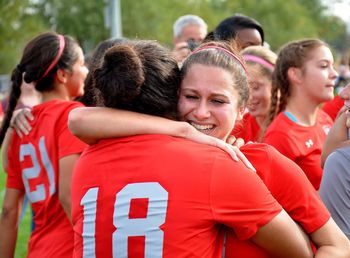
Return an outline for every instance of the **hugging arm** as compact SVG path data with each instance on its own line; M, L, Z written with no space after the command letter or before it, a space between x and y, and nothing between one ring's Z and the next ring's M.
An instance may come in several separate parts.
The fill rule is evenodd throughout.
M188 123L184 122L176 121L160 117L122 110L99 107L84 107L72 110L69 115L68 126L72 133L83 141L88 144L94 144L100 139L118 137L122 137L141 134L162 134L185 138L201 143L211 145L220 148L229 153L234 160L240 159L247 167L255 171L252 165L240 151L237 147L227 144L223 141L214 137L206 135L198 131Z

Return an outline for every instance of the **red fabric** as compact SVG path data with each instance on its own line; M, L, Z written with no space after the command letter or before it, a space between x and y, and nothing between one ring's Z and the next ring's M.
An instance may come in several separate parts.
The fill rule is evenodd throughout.
M68 129L67 124L68 112L74 108L81 106L81 104L76 102L59 101L55 100L44 103L34 107L32 112L35 118L31 123L33 129L28 136L24 136L21 140L14 132L12 136L8 154L9 162L7 170L8 174L7 187L22 190L26 190L26 193L32 203L32 208L35 215L34 218L35 228L30 237L28 249L28 257L72 257L73 247L73 234L72 227L58 199L58 163L60 158L73 154L81 153L86 145L71 134ZM36 197L35 192L40 191L41 187L44 189L42 197ZM24 158L20 161L21 157L20 152ZM50 193L50 184L53 191ZM47 156L49 161L45 161ZM51 174L52 180L49 179Z
M321 162L320 160L323 144L329 131L332 126L333 122L329 116L324 111L318 110L317 119L314 126L301 126L290 120L283 112L278 115L268 128L264 137L263 142L273 146L284 155L294 161L301 167L317 191L319 188L323 171L321 167Z
M263 181L271 193L286 211L298 224L302 226L306 233L311 233L323 226L329 220L330 215L316 191L310 183L301 169L293 162L279 153L278 151L271 146L264 144L249 144L242 147L241 150L252 163L256 169L259 176ZM227 233L225 258L268 258L269 256L266 252L252 242L239 240L236 238L235 233L230 230Z
M327 102L322 106L322 110L328 114L332 119L334 121L336 118L339 111L344 105L344 100L342 100L338 95L334 97L333 100Z
M259 140L260 132L260 127L256 120L253 116L248 113L247 112L244 116L242 121L237 122L233 130L232 129L231 135L233 135L237 138L242 138L246 142L250 141L255 142Z
M149 257L221 257L223 240L223 224L233 228L240 239L246 239L254 235L259 228L267 223L282 210L258 177L239 162L234 162L227 154L216 148L199 144L182 139L163 135L142 135L111 140L104 140L86 150L82 155L75 168L72 186L72 212L75 236L75 257L82 257L83 249L83 230L86 230L85 247L98 257L112 257L112 242L116 253L131 258L146 252L145 245L149 248L158 244L158 248L151 252ZM163 214L164 220L159 220L152 228L146 223L148 231L135 234L127 233L132 227L124 225L126 222L137 223L135 217L144 217L144 204L148 205L147 221L154 220ZM143 187L145 183L155 185L163 189L163 193L157 193L157 202L149 196L151 191ZM132 198L133 191L125 193L126 189L133 186L140 187L140 193ZM157 237L151 238L152 232L162 233ZM121 242L117 241L119 232L124 238ZM91 197L90 192L99 190L95 197ZM140 216L136 215L138 202L140 206ZM123 212L115 207L127 207ZM153 210L149 207L157 203L157 207ZM137 230L141 230L143 226L136 226ZM126 247L126 242L133 245ZM123 218L118 220L117 214ZM144 199L149 198L148 204ZM89 225L87 221L94 221Z

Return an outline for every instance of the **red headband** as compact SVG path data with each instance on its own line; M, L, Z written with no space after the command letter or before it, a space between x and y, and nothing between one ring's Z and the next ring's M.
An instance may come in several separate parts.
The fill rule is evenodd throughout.
M59 34L58 36L59 42L59 49L57 54L52 62L47 69L43 75L38 81L39 81L45 77L52 69L57 64L59 60L62 55L65 45L65 40L63 35Z
M230 51L222 47L214 45L206 45L208 46L201 47L194 50L191 54L192 55L203 50L210 49L217 49L222 51L226 53L232 57L233 57L234 60L239 61L237 62L241 65L247 75L247 71L246 67L240 58Z

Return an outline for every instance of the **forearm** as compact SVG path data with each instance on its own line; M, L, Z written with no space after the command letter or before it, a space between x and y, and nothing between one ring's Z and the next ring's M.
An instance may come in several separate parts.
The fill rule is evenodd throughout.
M326 258L330 257L335 258L350 258L350 243L347 238L331 218L326 224L319 229L309 235L317 248L316 255L315 253L315 258Z
M345 113L342 113L335 121L334 125L333 126L328 134L325 142L323 146L321 158L321 165L323 166L326 159L329 155L330 154L336 149L350 145L350 140L348 140L348 129L346 126L346 117Z
M13 131L12 128L9 128L6 133L2 146L1 150L2 154L2 162L3 168L7 169L6 168L8 163L8 158L7 154L11 138L12 132Z
M14 257L15 249L17 238L17 225L11 221L1 218L0 227L0 257L5 258L7 258Z
M184 122L179 122L164 118L122 110L107 108L94 107L92 108L85 107L83 108L78 108L72 111L69 116L69 128L73 134L88 144L94 143L100 139L108 138L121 137L142 134L163 134L181 137L186 137L192 129L190 125Z
M17 239L18 217L19 211L20 195L18 191L11 189L6 189L0 220L0 257L5 258L14 256L15 248Z

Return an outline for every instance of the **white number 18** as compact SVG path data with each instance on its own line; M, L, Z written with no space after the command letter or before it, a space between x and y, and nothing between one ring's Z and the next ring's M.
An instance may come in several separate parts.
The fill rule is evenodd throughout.
M117 193L114 205L113 218L113 225L117 228L113 233L112 238L113 258L128 257L128 247L127 245L129 236L145 236L145 258L162 258L164 233L159 227L165 222L168 198L168 193L159 183L153 182L148 183L136 183L127 185ZM83 232L83 258L95 257L95 233L97 200L99 188L95 187L88 190L81 200L80 204L84 207ZM131 200L137 198L148 198L148 209L146 218L136 218L130 219L128 215L130 210L130 206Z

